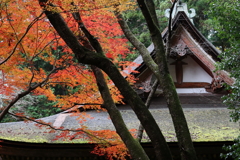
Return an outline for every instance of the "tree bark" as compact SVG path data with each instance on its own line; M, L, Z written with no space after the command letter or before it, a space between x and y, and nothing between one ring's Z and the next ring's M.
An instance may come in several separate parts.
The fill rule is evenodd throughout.
M156 91L157 87L159 83L158 84L158 80L155 80L153 84L151 89L150 94L149 94L145 104L148 109L151 103L151 101L153 96ZM138 141L141 142L144 130L144 128L140 123L138 131L137 136Z
M124 121L112 98L108 87L101 70L95 66L91 65L91 67L95 76L97 83L98 88L104 101L104 105L109 114L115 128L118 134L128 149L129 152L132 158L136 160L142 159L142 158L147 160L149 159L147 155L142 147L139 142L135 140L131 134L126 126ZM80 40L85 42L84 43L90 50L94 50L99 53L103 54L103 51L101 46L97 39L93 37L85 26L81 19L80 13L79 12L76 12L72 13L76 21L77 22L82 24L79 24L80 29L83 31L87 39L82 39Z
M155 74L155 72L153 72L156 76L159 81L161 86L163 90L163 94L167 102L168 107L174 124L175 130L177 137L182 160L195 160L197 159L194 147L192 141L190 133L188 127L187 122L184 115L173 81L169 73L167 63L165 52L165 49L163 43L162 36L156 21L151 17L155 17L150 14L154 14L149 10L154 10L154 7L152 7L152 0L137 0L138 3L147 22L149 30L151 34L152 40L155 47L156 56L157 58L157 62L159 69L158 74ZM152 8L147 8L150 7Z
M136 160L142 160L140 159L149 160L148 156L147 155L138 141L133 138L133 137L126 126L122 118L121 113L120 113L111 97L107 84L101 71L101 70L94 66L91 66L92 69L96 78L98 87L104 101L104 105L106 108L115 127L117 132L127 147L132 158Z
M168 70L167 61L165 55L170 51L170 47L165 50L161 34L156 16L154 4L152 0L145 1L143 0L138 0L138 3L147 22L155 48L155 50L157 57L157 64L155 63L146 47L135 37L124 20L121 14L116 14L119 23L125 35L128 39L139 52L142 56L145 63L150 69L157 78L158 79L163 90L164 96L167 102L168 107L170 111L171 117L172 117L178 141L182 159L197 159L196 156L195 150L192 143L191 137L183 111L173 82ZM168 44L170 42L171 30L169 30Z
M149 137L152 142L156 155L157 159L165 160L170 160L172 159L170 151L167 145L166 141L155 120L149 111L135 91L131 87L124 77L120 73L117 67L107 58L102 54L96 53L89 50L82 46L72 32L68 27L64 20L59 13L49 11L45 10L45 13L50 22L53 26L60 36L71 49L75 55L77 60L81 63L89 64L94 65L102 69L112 80L116 86L132 108L136 114L141 123L144 127ZM47 1L45 0L39 0L40 5L44 8Z

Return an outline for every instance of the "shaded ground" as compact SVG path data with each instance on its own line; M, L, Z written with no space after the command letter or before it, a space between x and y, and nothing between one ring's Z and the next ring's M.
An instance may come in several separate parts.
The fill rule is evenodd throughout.
M219 97L207 96L198 96L192 97L182 96L181 100L185 115L189 126L193 141L231 141L239 135L239 124L235 123L229 121L229 110L220 103ZM75 129L84 126L92 130L115 130L107 113L108 112L91 110L91 111L78 113L74 116L70 113L63 113L41 119L57 127L63 127L69 129ZM0 123L0 139L4 139L28 142L43 142L54 143L56 142L65 143L70 141L62 139L61 141L52 141L60 132L49 133L50 129L44 127L40 128L36 126L33 122L14 122L10 123ZM176 141L175 133L169 112L161 98L153 100L150 110L160 127L167 141ZM126 123L129 129L138 128L139 122L134 113L128 106L119 106L124 120ZM81 143L87 142L84 139L71 141ZM147 135L144 135L144 140L148 141Z

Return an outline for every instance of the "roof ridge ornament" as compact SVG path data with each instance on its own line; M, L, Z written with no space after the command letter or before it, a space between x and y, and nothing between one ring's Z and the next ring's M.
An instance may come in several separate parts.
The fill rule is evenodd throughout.
M196 13L195 9L192 8L188 10L187 3L184 3L180 0L178 0L175 5L172 12L172 18L173 20L179 11L184 11L192 23L194 24L193 21L193 17L195 17ZM166 9L165 12L165 17L169 18L170 16L170 9Z

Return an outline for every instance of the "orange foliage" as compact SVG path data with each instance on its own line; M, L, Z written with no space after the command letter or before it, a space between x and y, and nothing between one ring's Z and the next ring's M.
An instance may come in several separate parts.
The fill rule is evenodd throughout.
M37 66L39 59L52 65L52 68L59 68L56 72L51 75L48 83L35 91L36 94L45 94L51 100L59 101L57 105L64 108L68 108L74 103L85 103L90 102L94 103L94 96L99 104L102 101L99 98L96 84L92 73L88 66L79 64L74 61L73 55L69 49L63 41L57 34L49 23L36 1L6 0L1 2L0 43L0 62L8 59L5 63L1 64L0 94L11 96L18 90L25 90L31 84L42 81L46 77L49 72ZM78 29L78 25L71 14L78 7L84 23L91 33L98 39L102 46L107 57L112 59L117 64L125 62L119 62L119 56L124 57L131 52L128 49L127 40L121 37L123 34L112 11L117 5L123 10L131 6L129 2L117 0L113 1L107 0L83 0L74 2L75 6L69 4L74 1L51 0L49 3L53 3L57 7L46 8L60 12L64 12L62 14L69 26L78 37L84 34ZM68 91L79 86L79 91L66 96L56 96L50 88L57 85L68 86ZM115 87L111 91L116 102L121 102L121 96Z
M57 135L55 139L53 140L66 139L72 140L77 139L81 139L87 141L89 141L89 143L95 143L96 145L94 149L91 153L96 154L100 156L105 156L107 159L112 160L114 159L119 160L124 160L128 157L130 157L130 155L127 148L118 135L115 131L107 130L96 131L88 130L85 126L81 128L75 129L75 131L78 130L78 132L74 132L70 130L68 130L64 131ZM136 131L135 129L131 129L133 130L130 130L133 135Z
M97 154L101 156L105 156L110 160L116 159L119 160L124 160L127 158L125 157L130 157L130 155L125 145L115 131L105 130L103 131L99 131L95 132L95 135L97 135L106 140L108 140L108 142L107 143L103 141L101 142L103 143L98 143L92 152L92 153ZM129 131L133 134L133 137L136 131L137 130L133 129Z
M123 143L119 142L120 143L117 143L113 145L105 146L107 145L97 145L92 152L92 153L96 154L100 156L105 156L108 158L106 159L113 160L125 160L127 156L128 158L130 155L126 147Z
M80 104L87 103L104 103L100 95L92 72L89 66L80 64L74 59L74 55L64 42L58 35L44 15L41 8L36 0L1 0L0 5L0 94L8 96L9 100L13 98L18 90L24 90L37 83L42 81L51 73L48 82L35 90L34 94L47 96L49 100L58 102L57 106L66 109L73 106L76 103ZM78 29L78 24L72 16L72 12L79 11L85 25L89 30L100 42L107 57L113 60L114 63L125 68L130 63L119 60L132 53L128 50L127 40L121 37L123 34L112 11L116 10L121 11L133 8L132 2L124 0L50 0L49 3L55 4L52 6L45 4L41 4L50 10L61 13L70 28L76 36L83 36L83 33ZM105 137L116 135L110 131L92 132L90 133L102 139L114 139L111 146L104 147L98 146L93 152L100 155L107 153L110 159L117 156L120 159L128 155L126 148L118 137ZM105 76L108 81L113 99L117 103L121 102L122 96L110 80ZM56 95L52 88L57 86L59 85L66 89L67 94L63 95ZM68 137L67 132L63 132L58 138L65 136ZM48 64L48 69L44 68L42 65L43 62ZM79 135L75 134L68 138L73 139ZM134 78L129 78L130 83L134 83ZM93 106L89 107L95 107L99 109L99 105ZM52 73L50 71L54 69L57 69ZM71 5L73 1L75 6Z

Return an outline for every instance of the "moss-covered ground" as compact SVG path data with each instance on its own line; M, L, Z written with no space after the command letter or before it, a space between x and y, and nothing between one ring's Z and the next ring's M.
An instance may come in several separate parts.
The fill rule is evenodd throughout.
M183 109L189 126L193 141L231 141L239 135L239 124L230 121L228 110L224 108L210 108L205 109L201 108L197 108L193 109ZM0 139L4 139L16 141L30 142L41 143L84 143L88 142L83 138L83 139L71 141L66 139L62 139L55 141L53 140L56 136L60 134L60 131L54 132L50 132L51 130L45 127L37 127L34 123L30 122L15 122L11 123L0 123ZM85 126L89 129L94 130L107 130L105 129L115 130L108 115L106 112L88 111L88 113L92 118L86 118L86 120L81 123L75 119L79 116L72 116L68 115L61 125L65 128L72 129L82 127L80 126ZM162 131L168 142L169 141L176 141L175 133L170 114L169 115L168 109L151 109L151 111ZM124 109L120 111L129 129L138 128L139 122L136 117L132 110L128 109ZM53 116L42 119L49 123L53 123L59 115L55 115ZM144 141L148 141L147 135L144 135ZM83 115L80 112L79 115Z

